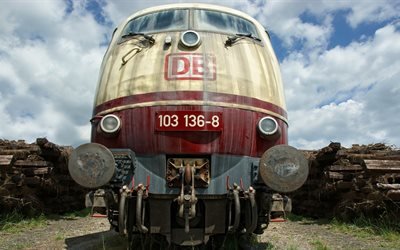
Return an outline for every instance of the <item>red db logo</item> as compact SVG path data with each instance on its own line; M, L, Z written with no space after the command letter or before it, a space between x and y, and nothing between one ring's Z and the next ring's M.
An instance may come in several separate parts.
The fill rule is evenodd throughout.
M168 80L216 80L216 61L215 56L211 54L191 53L178 53L167 55L165 59L165 79Z

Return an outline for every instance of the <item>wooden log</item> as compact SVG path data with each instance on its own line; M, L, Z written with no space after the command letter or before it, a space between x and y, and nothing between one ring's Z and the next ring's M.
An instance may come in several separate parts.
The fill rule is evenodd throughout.
M400 189L400 184L390 184L378 183L376 184L378 188L385 190L392 189Z
M10 195L10 191L8 190L4 187L0 186L0 197L5 197Z
M368 193L366 199L369 201L377 201L385 199L385 197L383 193L378 191L372 191Z
M364 160L365 164L368 171L377 172L382 172L386 173L395 172L400 172L400 161L396 160Z
M364 168L360 165L356 164L354 165L335 165L329 166L329 170L332 171L340 172L341 171L362 171L363 169Z
M15 154L22 155L29 155L30 153L30 151L26 149L5 149L0 151L0 155L17 155Z
M25 168L20 170L24 173L24 174L28 176L41 175L49 174L51 172L52 168L48 167L43 167L41 168Z
M15 151L13 152L18 152L22 151L31 153L32 154L36 154L40 152L40 148L38 145L34 144L23 144L25 145L20 144L22 145L12 145L0 146L0 154L4 154L4 152L10 152Z
M25 177L25 184L29 186L39 186L41 184L41 180L42 180L39 176L35 176L33 177Z
M17 160L14 164L14 166L19 167L24 167L22 168L29 167L47 167L51 165L51 163L46 161L33 161L21 160Z
M334 180L344 180L349 181L356 177L355 174L350 173L346 172L345 173L333 172L329 171L328 174L328 178Z
M21 173L20 169L19 169L12 167L10 168L8 168L6 172L8 175L12 175L19 174Z
M344 175L340 173L334 172L328 172L328 178L331 179L338 180L342 180L344 179Z
M13 175L11 178L12 182L13 182L18 186L16 187L20 187L24 185L25 175L23 174L16 174L18 175Z
M16 188L17 185L15 183L11 182L7 182L3 184L2 187L8 190L12 190Z
M13 157L13 155L0 155L0 166L9 166L11 164Z
M356 159L375 160L400 160L400 154L380 153L382 154L362 154L346 153L342 153L341 157L345 157L349 159L354 161Z
M41 150L41 155L46 158L49 158L54 160L61 156L61 151L59 147L55 144L51 142L50 142L45 138L37 138L36 142L40 148Z
M336 188L339 190L348 190L353 188L353 182L349 181L338 181L336 184Z
M389 199L398 201L399 199L400 201L400 190L389 190L386 195Z

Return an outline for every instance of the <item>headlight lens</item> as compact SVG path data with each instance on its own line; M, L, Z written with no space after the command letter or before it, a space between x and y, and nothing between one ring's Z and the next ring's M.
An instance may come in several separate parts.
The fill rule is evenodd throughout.
M258 123L258 129L262 136L270 136L276 134L279 128L277 121L274 118L270 117L263 117Z
M190 30L189 30L182 33L181 38L181 42L187 47L193 47L197 46L200 42L200 37L198 33L194 31Z
M119 130L121 126L121 122L119 118L116 115L110 114L105 116L101 119L100 124L101 130L107 133L114 133L118 131Z

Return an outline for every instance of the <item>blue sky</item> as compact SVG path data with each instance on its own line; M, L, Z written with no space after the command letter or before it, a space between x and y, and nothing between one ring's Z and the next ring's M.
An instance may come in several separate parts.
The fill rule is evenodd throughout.
M400 1L370 0L344 1L322 0L298 1L294 0L272 1L255 0L247 1L198 1L212 3L239 9L251 15L261 22L269 32L281 66L289 117L289 141L291 145L305 149L315 149L325 146L331 141L340 141L345 146L382 142L400 147L399 127L400 95ZM176 1L139 0L121 1L90 0L84 1L73 0L57 1L16 1L0 0L0 139L24 139L31 143L35 138L45 136L56 143L76 146L89 140L90 130L89 122L99 68L113 29L130 14L147 7Z

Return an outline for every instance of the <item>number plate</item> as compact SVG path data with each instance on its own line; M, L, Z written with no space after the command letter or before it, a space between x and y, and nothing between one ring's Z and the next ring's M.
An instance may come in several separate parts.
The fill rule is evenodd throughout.
M158 131L221 131L223 126L222 113L220 112L194 111L162 111L156 112L155 123L155 130Z

